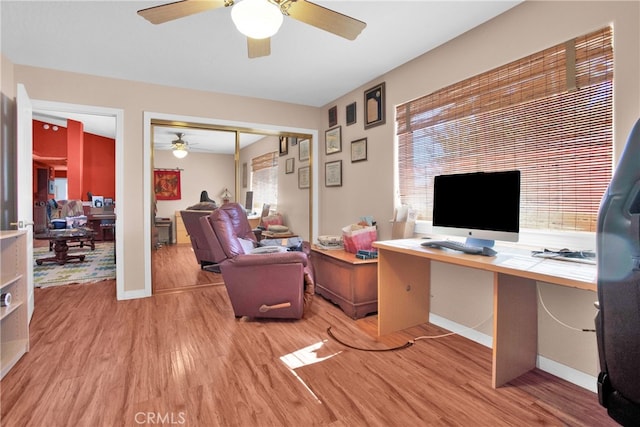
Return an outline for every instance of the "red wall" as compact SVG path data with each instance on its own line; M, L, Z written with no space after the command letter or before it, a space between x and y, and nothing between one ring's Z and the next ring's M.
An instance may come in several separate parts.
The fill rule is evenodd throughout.
M66 157L67 149L67 129L63 127L59 127L58 131L53 131L50 124L46 131L43 127L44 123L33 119L33 153L43 157Z
M84 156L83 187L85 199L87 190L93 194L115 199L115 140L92 134L84 133Z
M115 140L84 132L80 122L68 121L69 129L59 126L57 131L52 131L52 124L48 130L43 129L44 122L33 120L33 153L38 156L48 158L67 158L67 171L55 170L55 177L68 177L68 199L76 199L87 200L87 192L115 199ZM37 160L41 167L45 160Z

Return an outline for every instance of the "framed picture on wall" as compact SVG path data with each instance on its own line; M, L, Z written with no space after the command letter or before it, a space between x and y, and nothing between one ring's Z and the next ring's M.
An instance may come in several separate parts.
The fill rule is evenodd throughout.
M346 125L348 126L356 123L357 119L356 118L356 102L354 102L346 106Z
M384 82L371 88L364 92L364 121L365 119L364 128L366 129L380 125L385 124L385 84Z
M286 159L285 172L286 174L290 174L294 172L294 158L292 157Z
M342 186L342 160L327 162L325 164L325 187Z
M337 106L332 106L328 111L328 117L329 127L332 127L337 125Z
M288 154L288 138L286 137L279 137L279 156L283 156Z
M367 160L367 141L366 137L361 139L357 140L351 142L351 162L363 161Z
M300 140L298 145L299 153L299 161L301 162L305 162L309 160L310 154L310 140L308 139L303 139L305 140Z
M325 151L326 155L340 152L342 150L341 143L341 126L337 126L336 128L330 129L325 132L325 141L326 149Z
M298 188L303 189L308 189L310 185L310 179L309 175L310 173L310 169L309 165L304 167L300 167L298 170Z

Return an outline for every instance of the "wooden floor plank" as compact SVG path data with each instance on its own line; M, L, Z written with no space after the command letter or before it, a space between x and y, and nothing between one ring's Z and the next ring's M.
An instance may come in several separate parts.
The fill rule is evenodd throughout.
M443 329L427 324L377 338L375 315L354 321L335 306L317 295L309 312L301 321L235 319L224 286L211 286L135 300L116 301L114 280L90 285L70 285L36 290L36 308L30 328L31 349L1 381L1 426L136 426L154 423L144 417L154 416L157 425L223 426L399 426L420 425L501 426L528 425L575 426L614 426L597 402L597 395L536 369L497 390L491 388L491 350L456 335L432 340L420 340L403 350L381 352L353 350L335 341L326 333L329 326L337 338L366 349L382 349L401 345L418 336L441 334ZM179 288L180 282L166 286Z

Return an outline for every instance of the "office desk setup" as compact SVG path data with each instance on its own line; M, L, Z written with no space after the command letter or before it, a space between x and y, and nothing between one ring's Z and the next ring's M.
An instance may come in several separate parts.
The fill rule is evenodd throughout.
M420 245L424 239L403 239L401 240L379 241L372 245L378 249L378 334L383 335L428 322L430 310L430 263L434 261L493 272L493 334L492 387L497 388L536 367L537 347L537 304L536 281L596 292L596 265L532 257L530 251L514 248L497 248L498 254L493 257L466 254L442 249L427 248Z

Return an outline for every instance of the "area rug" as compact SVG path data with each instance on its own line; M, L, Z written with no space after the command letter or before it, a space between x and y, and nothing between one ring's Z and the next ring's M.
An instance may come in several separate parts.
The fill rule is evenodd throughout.
M33 264L34 274L34 286L42 288L71 284L85 284L92 283L116 278L116 265L114 261L114 242L101 242L95 244L95 249L93 252L89 247L77 248L71 248L68 254L86 254L84 262L73 261L61 266L56 263L46 262L39 266L35 263L35 259L52 256L54 252L50 252L47 247L40 247L34 248L34 260Z

